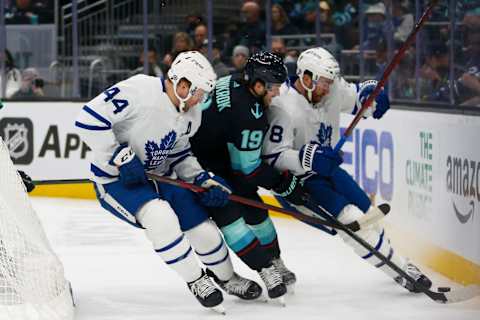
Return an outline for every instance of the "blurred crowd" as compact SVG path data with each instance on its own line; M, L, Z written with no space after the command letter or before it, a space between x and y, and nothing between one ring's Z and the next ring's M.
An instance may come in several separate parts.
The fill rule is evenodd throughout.
M238 11L240 17L227 22L213 30L213 38L209 39L206 17L195 12L186 15L184 24L172 37L170 44L159 49L154 43L150 44L147 58L149 75L163 76L178 53L196 49L208 56L209 43L212 48L210 59L219 77L232 73L241 72L249 56L256 51L269 48L283 58L290 74L295 75L296 60L302 50L317 45L317 30L323 45L336 56L341 65L344 76L350 80L359 80L361 70L363 78L380 78L386 65L413 29L418 15L422 14L423 6L415 13L415 0L363 0L364 8L359 10L359 0L273 0L269 14L271 18L271 35L270 44L266 40L267 27L264 1L241 1ZM449 1L441 1L434 9L431 19L420 34L419 46L411 47L392 76L388 89L393 99L412 99L429 102L448 102L456 104L480 105L480 0L457 0L455 8L455 24L450 23ZM42 83L36 82L35 70L12 71L13 62L7 66L7 79L20 78L16 95L36 92ZM35 8L43 8L51 1L19 0L5 0L12 5L15 1L17 10L27 3L31 13L36 14ZM138 57L138 63L129 74L143 73L143 62L145 58L142 50ZM27 17L32 15L25 13L19 16ZM419 1L421 5L426 5L427 1ZM362 58L364 67L359 66ZM30 88L26 89L28 81Z
M271 50L283 57L291 75L295 74L295 63L301 49L315 45L316 21L317 11L320 16L319 28L322 35L331 34L335 42L324 44L342 63L343 70L349 69L347 64L353 64L350 75L358 75L358 50L362 49L366 67L366 77L379 79L390 59L388 53L390 41L391 54L395 53L411 32L416 22L414 1L404 0L395 1L387 0L382 1L366 0L361 24L357 0L313 1L273 0L271 10ZM430 20L432 24L426 26L420 37L420 45L409 49L393 76L391 92L395 99L416 99L417 89L420 101L450 102L451 90L454 104L480 105L480 1L476 0L457 1L455 14L459 23L455 27L454 39L455 43L451 43L448 0L436 7ZM212 62L216 71L219 76L241 71L250 54L267 47L265 15L261 1L245 1L240 8L240 13L243 24L228 24L212 40ZM185 30L174 35L170 51L160 57L153 48L149 53L149 62L155 66L148 69L156 75L164 73L177 54L187 50L198 50L206 54L208 43L208 30L204 17L193 14L187 17ZM417 49L420 51L420 64L417 77L415 65ZM350 51L355 53L354 59L340 59L343 53L347 58ZM363 41L360 41L359 30L361 25L363 29ZM454 59L450 59L450 46L453 46ZM143 65L143 56L139 61ZM453 82L450 80L451 69Z
M6 24L27 24L34 25L39 24L54 23L54 0L1 0L4 2L5 20Z

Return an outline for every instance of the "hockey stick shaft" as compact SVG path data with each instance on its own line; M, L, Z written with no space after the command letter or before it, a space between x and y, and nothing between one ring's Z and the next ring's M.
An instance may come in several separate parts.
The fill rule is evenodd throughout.
M307 216L300 213L264 203L239 196L238 195L230 194L229 196L229 200L242 204L253 207L266 210L270 210L282 213L293 217L297 219L312 225L322 225L332 227L335 225L329 221L324 220L319 218ZM199 193L206 191L206 189L181 180L168 178L168 177L161 176L151 173L147 173L147 177L158 182L165 183L190 190L194 192Z
M246 205L266 210L270 210L282 213L293 217L314 227L320 227L321 225L331 227L335 227L331 222L321 219L302 214L302 213L284 209L285 208L270 205L232 194L228 196L230 200L236 202ZM188 189L194 192L202 192L206 190L200 187L180 180L176 180L166 177L150 173L146 173L150 179ZM68 184L91 183L92 181L85 179L66 179L64 180L36 180L32 182L36 185L49 185ZM355 221L346 226L352 230L357 231L383 218L384 216L379 215L377 216L373 216L368 219L368 223L362 223L362 221Z
M400 62L406 51L415 41L415 37L424 24L429 18L434 6L437 4L438 0L432 0L422 15L407 39L402 45L384 71L381 78L373 91L363 103L361 108L358 112L334 148L335 152L339 152L348 138L352 134L353 130L362 118L367 108L368 109L379 94L384 86L393 70Z
M35 180L33 181L34 185L47 185L66 184L75 184L86 183L90 183L93 181L86 179L68 179L60 180L62 179L58 180Z
M334 228L338 226L335 222L328 221L320 218L303 214L301 212L285 209L281 207L271 205L236 195L230 193L229 200L249 206L261 209L274 211L282 213L295 218L312 226L315 227L325 226ZM176 180L166 177L150 173L147 173L147 177L153 180L173 185L190 190L194 192L204 192L206 189L181 180ZM355 221L345 226L344 227L355 232L369 225L375 221L379 220L385 215L372 217L369 223L364 223Z

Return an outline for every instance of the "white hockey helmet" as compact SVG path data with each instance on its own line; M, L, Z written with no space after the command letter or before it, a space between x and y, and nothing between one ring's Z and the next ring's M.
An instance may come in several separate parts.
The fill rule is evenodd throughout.
M210 93L214 88L217 77L210 63L204 55L197 51L186 51L188 52L183 52L178 55L173 62L168 72L168 78L172 81L175 95L180 101L179 109L183 112L184 110L185 102L194 95L198 88L199 89L206 93ZM177 84L183 78L187 80L191 83L190 89L187 97L183 98L180 97L177 92Z
M314 83L320 80L320 76L330 80L334 80L338 78L340 73L340 68L338 63L334 56L330 52L325 49L320 47L316 47L307 50L301 53L297 61L297 74L299 77L301 84L307 91L310 101L314 87L310 88L306 87L303 81L303 76L306 71L309 71L312 75L312 79Z

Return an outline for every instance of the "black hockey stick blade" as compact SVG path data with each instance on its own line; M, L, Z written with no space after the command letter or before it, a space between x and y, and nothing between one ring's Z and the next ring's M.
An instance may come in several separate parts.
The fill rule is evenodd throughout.
M451 291L443 293L436 293L438 294L442 294L445 296L446 300L447 301L443 303L453 303L465 301L473 298L477 296L480 296L480 285L468 285L468 286L456 289L452 289Z

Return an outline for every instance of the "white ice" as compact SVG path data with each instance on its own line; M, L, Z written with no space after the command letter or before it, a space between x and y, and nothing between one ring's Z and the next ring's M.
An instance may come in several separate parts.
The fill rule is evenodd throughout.
M77 306L75 318L79 320L216 319L248 319L277 320L286 319L385 320L395 319L442 320L480 320L480 297L462 303L445 305L434 302L422 294L413 295L357 257L342 241L296 221L278 218L274 219L277 229L285 263L297 274L298 280L295 294L286 296L286 308L271 302L244 302L234 297L224 295L227 314L223 316L201 307L188 290L184 282L155 255L143 232L118 220L102 209L96 201L43 198L33 198L33 203L53 247L64 264L67 278L71 281ZM260 282L260 278L235 258L234 265L238 272ZM437 286L456 285L427 269Z

